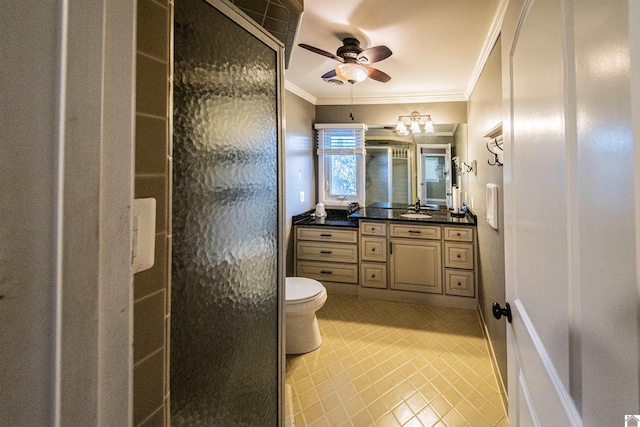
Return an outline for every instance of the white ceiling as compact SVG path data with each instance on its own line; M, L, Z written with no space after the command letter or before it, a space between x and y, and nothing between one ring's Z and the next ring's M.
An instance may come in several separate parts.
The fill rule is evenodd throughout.
M371 65L392 76L390 82L382 83L368 79L353 86L353 104L362 104L452 101L466 100L497 37L506 1L500 0L307 0L289 67L285 73L287 89L318 105L351 103L349 85L334 85L321 80L321 75L335 67L339 62L298 47L299 42L333 53L342 45L342 39L348 36L357 38L364 49L384 44L393 52L393 56Z

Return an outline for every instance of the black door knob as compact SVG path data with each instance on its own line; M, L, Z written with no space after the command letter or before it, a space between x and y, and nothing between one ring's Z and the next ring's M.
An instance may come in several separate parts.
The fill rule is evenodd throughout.
M501 308L499 304L500 303L494 302L492 306L492 310L493 314L496 319L500 319L503 316L507 317L508 322L511 323L512 321L512 315L509 302L505 303L505 308Z

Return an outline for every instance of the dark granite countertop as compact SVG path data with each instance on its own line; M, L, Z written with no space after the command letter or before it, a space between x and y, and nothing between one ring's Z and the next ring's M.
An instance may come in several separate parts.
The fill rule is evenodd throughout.
M351 215L351 218L379 220L405 221L410 222L445 224L465 225L476 226L476 220L475 215L468 213L459 215L453 214L448 209L431 210L423 209L418 213L429 215L431 218L410 218L404 217L401 215L414 212L406 208L400 209L390 209L370 207L360 209Z
M347 227L358 228L358 220L380 220L401 221L415 223L447 224L471 226L475 226L477 221L476 216L469 212L463 215L457 215L453 214L447 209L423 209L419 212L430 216L430 218L408 218L400 215L412 212L405 207L391 209L387 208L371 207L359 208L359 210L347 217L345 210L331 209L327 209L327 216L323 218L316 218L313 210L308 211L292 218L293 225L317 225L339 227Z
M315 210L311 210L296 216L293 216L292 221L293 225L318 225L338 227L345 227L358 228L358 219L347 217L346 210L330 209L326 209L327 216L322 218L315 217Z

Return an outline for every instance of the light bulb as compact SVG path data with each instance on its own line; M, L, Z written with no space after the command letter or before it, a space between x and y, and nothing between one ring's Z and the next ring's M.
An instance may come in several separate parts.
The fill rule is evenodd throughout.
M352 84L358 83L365 80L368 76L368 70L364 66L354 63L344 63L338 65L335 69L337 76L342 80L348 82Z

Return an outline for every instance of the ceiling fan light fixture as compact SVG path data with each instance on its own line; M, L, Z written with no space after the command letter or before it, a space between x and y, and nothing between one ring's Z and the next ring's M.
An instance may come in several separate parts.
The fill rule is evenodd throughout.
M335 71L338 77L342 80L349 83L353 84L361 82L365 80L368 76L368 70L363 66L359 64L353 63L343 63L336 66Z

